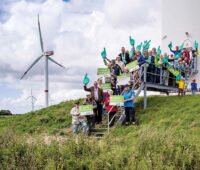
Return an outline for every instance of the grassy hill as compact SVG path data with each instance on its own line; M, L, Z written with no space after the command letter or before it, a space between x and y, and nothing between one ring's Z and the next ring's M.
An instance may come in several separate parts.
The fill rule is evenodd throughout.
M112 128L110 134L105 136L102 140L91 139L80 135L78 138L74 139L66 129L69 129L71 125L71 118L69 114L73 101L65 102L58 105L23 115L19 115L8 117L0 117L0 169L34 169L137 169L141 170L150 169L200 169L200 95L195 96L186 96L182 97L172 96L168 97L160 96L153 96L148 98L148 108L143 111L142 104L142 98L139 99L136 105L136 116L139 122L139 126L121 126ZM55 141L45 144L41 138L42 134L47 134L51 136L61 136L67 140L61 142ZM34 138L35 142L30 142L30 137Z

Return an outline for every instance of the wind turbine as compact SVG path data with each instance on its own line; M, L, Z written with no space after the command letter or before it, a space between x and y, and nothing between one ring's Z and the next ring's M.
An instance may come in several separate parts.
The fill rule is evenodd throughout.
M52 62L65 69L65 67L54 60L49 56L52 56L54 53L54 51L44 51L43 41L42 36L40 25L39 14L38 15L38 24L39 34L41 49L42 53L41 56L38 57L29 67L25 72L21 78L22 80L24 77L28 72L40 59L45 58L45 75L44 73L45 79L45 91L44 89L45 95L45 99L46 107L50 106L49 105L49 88L48 83L49 85L48 72L48 61L50 60Z
M31 99L32 109L32 113L34 110L34 103L37 99L33 96L32 89L31 90L31 96L28 97L27 100L30 98Z

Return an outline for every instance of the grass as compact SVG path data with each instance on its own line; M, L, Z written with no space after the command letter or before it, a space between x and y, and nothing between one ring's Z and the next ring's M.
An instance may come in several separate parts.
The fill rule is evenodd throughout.
M172 96L167 97L163 96L152 96L148 98L148 108L143 111L142 104L142 98L139 99L136 105L136 116L139 122L139 126L119 126L112 128L110 134L106 136L100 141L82 136L81 135L77 138L73 138L64 131L71 126L71 117L69 114L73 101L65 102L58 105L27 114L8 117L0 117L0 169L101 169L131 169L144 170L148 169L185 170L196 170L200 169L200 107L199 103L200 99L200 95L195 96L186 96L182 97ZM64 135L63 138L67 138L67 140L60 142L52 140L47 146L39 136L44 133L51 135ZM27 142L28 136L34 136L36 142L32 143Z

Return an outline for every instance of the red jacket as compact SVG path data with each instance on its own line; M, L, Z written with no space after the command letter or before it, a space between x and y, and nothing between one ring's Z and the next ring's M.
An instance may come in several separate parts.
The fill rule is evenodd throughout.
M190 61L190 56L188 51L184 51L183 53L182 51L182 55L185 53L186 62L189 63Z
M111 105L109 105L109 102L110 102L110 97L109 96L106 98L105 103L104 103L106 108L106 112L108 113L108 112L117 112L118 111L118 107L117 106L111 106ZM113 108L112 107L113 107ZM112 108L112 109L111 108ZM110 109L111 109L111 110Z

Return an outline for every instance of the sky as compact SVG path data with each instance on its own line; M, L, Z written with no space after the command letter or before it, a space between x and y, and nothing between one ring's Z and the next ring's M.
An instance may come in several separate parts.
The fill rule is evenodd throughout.
M72 99L76 99L82 97L86 94L83 89L83 76L88 73L90 80L90 86L96 78L96 69L103 66L102 58L100 54L105 46L107 50L107 57L113 59L119 54L122 45L128 50L130 49L129 40L130 35L135 39L137 44L145 40L152 40L152 47L160 45L161 39L161 0L88 0L1 0L0 3L0 95L0 109L8 109L15 114L22 114L31 111L31 101L26 99L30 96L32 88L33 94L37 99L35 103L35 109L43 108L45 104L44 87L44 59L40 60L30 71L22 81L20 78L32 62L41 55L41 50L40 46L37 22L37 16L39 13L44 46L45 50L54 50L54 54L52 58L69 69L63 69L52 63L49 64L49 83L50 103L51 105Z

